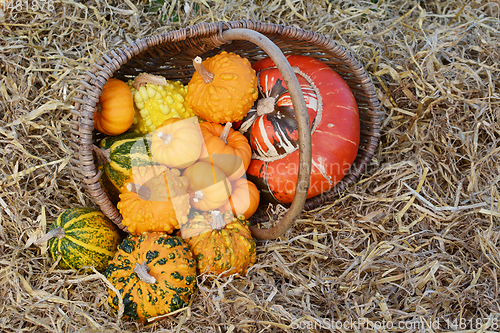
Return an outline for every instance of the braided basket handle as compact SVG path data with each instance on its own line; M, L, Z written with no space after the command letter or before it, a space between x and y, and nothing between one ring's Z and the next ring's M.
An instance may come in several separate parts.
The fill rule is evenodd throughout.
M224 31L221 36L227 41L236 40L244 40L252 42L264 50L274 62L279 70L287 86L294 106L294 110L298 128L299 150L299 166L297 179L295 196L289 209L285 215L274 227L267 229L263 229L256 227L250 227L253 237L260 239L273 239L283 235L296 219L301 212L306 202L309 185L309 180L311 172L312 150L309 118L305 101L298 81L293 70L282 52L270 39L258 32L250 29L237 28Z

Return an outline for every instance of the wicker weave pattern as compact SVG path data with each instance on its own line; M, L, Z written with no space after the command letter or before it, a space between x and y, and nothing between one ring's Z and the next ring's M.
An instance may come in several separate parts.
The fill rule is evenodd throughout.
M292 53L307 55L321 60L343 77L352 90L358 104L361 126L361 135L358 155L349 173L331 190L319 196L309 199L304 208L308 210L316 207L333 198L355 182L369 163L380 140L380 128L384 115L380 110L380 106L370 79L361 64L342 46L330 39L313 32L286 26L257 22L249 20L218 23L203 23L183 29L139 40L124 48L111 51L94 64L82 80L74 100L72 128L72 147L75 153L83 184L93 199L105 214L122 229L127 230L121 223L122 218L115 206L111 202L99 182L100 174L95 167L93 153L93 114L103 87L109 78L114 77L124 80L134 77L142 72L165 76L171 80L179 80L186 85L194 71L192 59L199 55L204 58L215 55L223 50L239 54L253 62L268 56L265 52L252 43L244 41L227 42L222 36L222 32L227 29L244 28L255 30L268 37L286 54ZM253 221L263 221L269 218L265 212L259 211L253 216Z

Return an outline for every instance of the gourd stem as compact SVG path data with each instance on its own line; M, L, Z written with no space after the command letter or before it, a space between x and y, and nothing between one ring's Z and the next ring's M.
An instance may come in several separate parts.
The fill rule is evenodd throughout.
M98 166L100 166L104 164L109 163L111 162L110 157L110 148L106 149L101 148L97 147L99 146L93 145L93 150L95 153L97 161Z
M210 225L213 231L214 230L221 230L225 228L226 226L223 216L220 211L216 210L213 210L211 213Z
M257 102L257 112L256 110L257 116L265 115L274 111L274 109L276 98L274 97L265 97L267 98L259 99Z
M158 137L162 140L164 144L168 144L170 143L172 139L172 135L170 134L164 134L164 133L160 131L157 133L157 137Z
M196 71L202 78L205 84L208 84L212 82L214 78L214 74L208 71L202 64L202 58L198 56L193 60L193 64Z
M146 201L150 199L152 192L151 194L151 189L147 188L149 187L139 185L134 183L128 183L126 187L129 191L137 194L142 200L146 200Z
M198 201L203 199L204 198L204 194L201 190L197 190L196 192L195 190L195 194L193 200L194 202L198 202Z
M149 284L153 284L156 283L156 279L154 277L149 274L150 269L147 265L145 260L141 264L135 263L135 267L133 271L137 274L140 280Z
M56 237L59 239L60 239L64 238L66 234L64 229L60 227L58 227L51 230L42 237L35 241L35 245L40 245L45 242L55 237Z
M150 74L142 73L135 78L133 83L132 85L137 91L140 87L144 86L148 83L155 84L159 86L163 86L167 85L167 80L163 77Z
M222 133L220 137L225 143L226 145L227 143L227 139L230 132L231 127L232 129L232 124L233 123L229 122L227 123L226 123Z

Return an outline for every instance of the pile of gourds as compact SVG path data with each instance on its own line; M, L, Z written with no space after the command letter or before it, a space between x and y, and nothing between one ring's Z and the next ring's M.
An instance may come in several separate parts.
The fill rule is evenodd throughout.
M223 52L202 62L195 60L196 72L189 83L189 89L177 81L170 81L158 76L142 74L126 83L117 79L109 79L102 92L94 119L95 129L106 135L94 148L97 168L102 171L101 184L124 218L122 222L129 234L122 240L122 233L102 212L88 208L72 208L64 211L44 237L38 240L39 245L47 242L52 255L62 268L85 269L92 266L103 272L114 288L109 288L109 305L117 311L123 303L124 317L143 322L160 317L187 305L196 288L196 275L210 273L218 276L243 275L256 260L256 245L249 230L247 220L257 209L260 197L257 188L244 177L251 159L251 149L247 139L240 133L231 128L232 122L241 120L252 106L257 96L256 74L248 60L232 53Z
M203 61L198 57L192 62L196 70L187 86L179 82L148 74L141 74L127 83L116 79L109 79L102 92L94 119L95 129L106 135L95 147L96 165L102 174L100 183L123 217L122 223L129 233L122 242L122 233L102 212L87 208L71 208L62 213L38 244L47 242L53 258L62 268L85 269L91 265L103 272L113 287L109 289L109 305L116 310L123 304L125 317L144 322L153 320L187 305L196 288L196 275L209 273L221 276L232 274L244 275L256 259L256 245L249 230L247 221L258 208L262 193L282 193L281 198L289 191L273 185L268 175L262 175L261 161L268 163L293 156L296 128L289 96L280 76L271 60L258 61L253 67L247 59L232 53L223 52ZM298 56L308 66L315 65L314 73L302 74L297 59L293 59L299 78L312 120L312 131L318 126L321 118L329 120L322 132L341 127L332 116L321 116L323 107L335 108L331 98L321 97L322 89L334 89L333 95L346 92L345 83L324 88L325 84L306 81L327 74L327 80L338 80L329 68L313 58ZM324 140L345 140L357 146L356 125L349 124L353 128L336 133ZM358 112L352 93L339 108L348 112L342 116L342 122ZM310 180L318 173L330 183L340 181L317 165ZM294 173L278 174L276 178L295 179ZM344 153L338 161L353 159L350 152ZM245 177L253 177L258 186ZM231 128L241 125L240 132Z

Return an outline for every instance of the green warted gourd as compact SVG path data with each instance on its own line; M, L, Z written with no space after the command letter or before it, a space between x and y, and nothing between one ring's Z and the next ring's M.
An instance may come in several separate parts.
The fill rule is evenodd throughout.
M145 322L152 318L164 315L184 307L187 305L196 288L196 261L183 239L160 232L146 232L138 236L130 235L119 246L115 256L104 273L106 277L121 295L124 307L124 317L141 322ZM119 296L110 288L108 302L111 307L118 310L119 306Z

